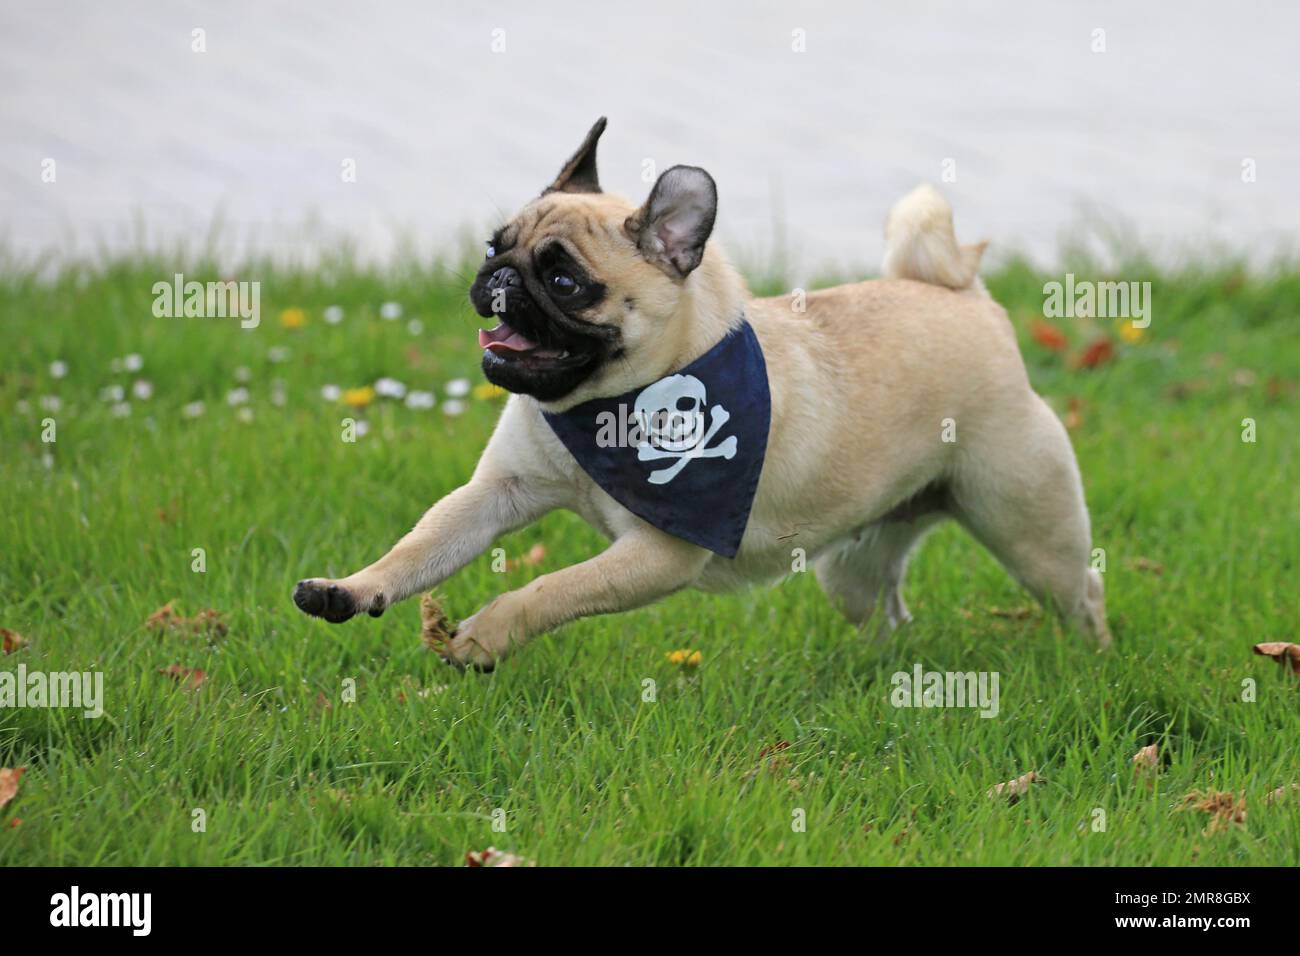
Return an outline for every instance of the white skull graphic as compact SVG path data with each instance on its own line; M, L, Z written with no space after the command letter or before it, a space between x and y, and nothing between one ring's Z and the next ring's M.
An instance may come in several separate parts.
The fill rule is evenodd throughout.
M667 377L649 386L639 393L635 402L634 412L637 423L646 439L655 449L671 452L685 452L695 447L703 439L706 425L705 404L707 396L704 384L694 376L677 374Z
M672 481L690 462L698 458L734 458L739 440L733 435L715 444L709 444L731 417L722 405L707 406L707 393L703 382L691 375L675 374L653 383L639 393L634 404L634 418L645 439L638 445L638 461L672 459L672 463L651 472L647 479L651 484L665 484Z

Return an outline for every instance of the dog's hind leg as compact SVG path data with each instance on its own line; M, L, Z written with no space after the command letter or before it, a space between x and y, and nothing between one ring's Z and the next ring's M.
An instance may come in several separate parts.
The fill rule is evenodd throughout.
M819 582L836 607L854 624L865 628L878 605L883 601L886 627L878 629L881 636L911 620L911 615L903 599L902 584L908 560L917 543L941 516L938 512L906 520L883 520L864 527L820 556L814 566Z
M1091 549L1090 527L1080 475L1066 431L1055 413L1035 395L1019 420L1001 419L992 431L966 439L974 443L964 450L951 484L951 504L955 516L1034 596L1105 647L1112 641L1105 619L1103 587L1100 574L1090 567Z

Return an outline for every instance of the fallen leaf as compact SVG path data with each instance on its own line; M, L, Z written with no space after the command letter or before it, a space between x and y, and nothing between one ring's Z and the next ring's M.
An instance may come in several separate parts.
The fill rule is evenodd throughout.
M12 654L27 644L27 639L15 632L4 628L0 628L0 644L5 654Z
M1104 336L1093 341L1078 358L1078 366L1082 368L1093 369L1111 360L1114 356L1114 347L1110 340Z
M25 772L26 767L0 768L0 810L9 803L17 794L20 779Z
M1154 560L1143 557L1138 557L1132 560L1132 565L1135 569L1152 573L1158 575L1163 575L1164 568L1161 563Z
M1240 826L1246 824L1247 810L1244 792L1240 797L1229 791L1210 791L1194 791L1186 795L1181 810L1194 809L1211 815L1210 823L1202 833L1207 836L1236 825Z
M1004 783L997 784L988 791L987 796L993 798L1005 795L1010 803L1014 803L1031 788L1032 784L1040 779L1033 770L1019 777Z
M175 601L169 601L150 615L145 622L145 628L153 630L161 630L173 626L173 623L181 618L174 608Z
M1152 744L1139 750L1132 758L1132 762L1136 772L1141 772L1146 769L1154 768L1158 768L1159 764L1158 744Z
M158 673L168 676L183 685L188 684L187 690L198 690L207 678L206 672L200 669L191 669L178 664L159 669Z
M476 852L472 851L467 853L465 859L465 867L520 867L535 866L534 862L514 854L499 850L494 847L490 847L483 851Z
M21 826L23 822L21 818L14 817L16 818L11 819L8 825L9 829L15 829L20 826Z
M159 608L146 619L145 625L146 629L162 632L169 630L177 631L187 636L203 634L213 637L224 637L228 632L228 628L217 611L211 608L203 609L191 618L186 618L177 611L173 600Z
M427 648L439 652L455 635L455 630L451 626L441 605L431 592L425 594L421 600L422 641Z
M1289 663L1293 673L1300 674L1300 645L1284 642L1267 642L1252 646L1254 653L1258 655L1271 657L1279 663Z
M1068 346L1068 340L1064 333L1057 327L1041 319L1035 319L1030 326L1030 333L1033 340L1043 347L1056 352L1064 352Z

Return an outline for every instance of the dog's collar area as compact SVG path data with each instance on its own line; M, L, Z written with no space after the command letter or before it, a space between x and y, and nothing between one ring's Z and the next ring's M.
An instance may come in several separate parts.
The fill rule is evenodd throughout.
M549 426L586 473L620 504L661 530L729 558L735 557L745 530L764 461L771 418L770 390L761 346L742 309L739 324L703 355L672 373L618 396L589 401L562 412L542 412Z

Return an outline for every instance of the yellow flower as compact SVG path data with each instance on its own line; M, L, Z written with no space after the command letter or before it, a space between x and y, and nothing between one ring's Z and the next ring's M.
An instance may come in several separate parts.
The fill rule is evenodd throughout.
M280 314L280 321L283 327L290 329L298 329L303 327L307 321L307 317L305 311L300 308L294 307L283 310Z
M666 656L669 662L675 664L679 664L689 667L697 667L702 661L702 652L686 649L669 652Z
M479 400L492 400L507 394L506 390L492 383L481 383L473 388L472 393L474 397Z
M344 403L354 408L363 409L373 402L376 394L374 389L368 385L363 387L347 389L343 392L342 399Z
M1137 327L1130 321L1122 324L1119 330L1119 335L1126 343L1133 344L1139 344L1145 337L1146 332L1145 328Z

